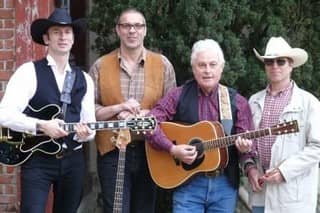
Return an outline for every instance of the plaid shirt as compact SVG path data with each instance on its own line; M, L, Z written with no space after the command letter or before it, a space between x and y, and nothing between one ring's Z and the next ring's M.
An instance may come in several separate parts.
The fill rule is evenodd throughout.
M167 121L171 121L175 115L180 96L183 88L183 85L177 88L172 90L162 99L158 103L151 111L150 113L156 117L158 122ZM219 106L217 92L218 92L217 85L207 97L199 88L198 91L198 112L199 120L218 121L219 119ZM251 115L251 111L249 105L247 101L244 97L237 93L235 96L235 100L237 111L237 118L234 123L236 133L241 133L253 129L253 124ZM153 147L164 150L169 151L173 144L165 135L161 128L157 128L152 134L146 134L147 139L149 140Z
M123 96L126 101L130 98L133 98L140 102L142 100L144 93L144 62L146 58L147 51L144 47L142 53L134 70L130 72L128 71L127 64L125 60L121 55L120 51L118 51L118 56L120 63L121 70L120 75L121 91ZM164 65L164 89L163 94L165 94L172 88L176 87L175 73L172 65L166 57L162 55L162 62ZM95 96L96 110L102 107L101 102L99 86L99 72L101 65L101 58L99 58L92 66L89 73L93 79L95 84Z
M270 127L279 123L279 118L284 109L288 104L292 96L293 82L291 82L289 86L275 95L271 95L270 84L267 88L267 91L264 103L264 108L262 114L262 118L259 125L259 128L266 128ZM270 164L271 154L271 150L272 146L275 141L277 136L273 135L257 139L257 150L259 154L259 159L263 168L268 169Z

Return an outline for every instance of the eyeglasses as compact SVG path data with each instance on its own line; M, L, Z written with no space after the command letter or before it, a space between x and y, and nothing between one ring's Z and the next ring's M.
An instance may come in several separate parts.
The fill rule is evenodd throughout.
M274 63L275 61L278 66L282 66L286 64L287 60L283 58L279 58L275 59L264 59L264 64L267 66L272 66Z
M131 30L132 26L136 31L142 30L146 25L146 24L137 23L133 24L127 23L118 23L119 26L123 29L128 31Z

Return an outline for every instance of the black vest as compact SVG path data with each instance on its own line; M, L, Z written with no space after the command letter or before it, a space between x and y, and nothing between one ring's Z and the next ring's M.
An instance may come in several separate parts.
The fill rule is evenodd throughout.
M199 118L198 111L199 113L198 104L198 88L197 84L195 80L191 80L186 83L183 87L181 95L180 95L176 113L174 119L174 121L192 124L199 122ZM229 181L234 188L238 188L239 186L240 175L239 164L238 152L235 146L228 146L229 159L229 163L225 169L225 173ZM234 89L228 87L230 97L231 109L232 109L233 123L237 118L237 110L235 102L235 98L234 98L237 93ZM235 130L233 126L231 133L235 135ZM205 153L209 155L209 152Z
M55 104L61 107L62 103L60 99L61 94L58 88L53 72L51 68L48 64L48 62L45 58L34 62L37 82L37 86L35 94L29 102L29 105L34 109L39 109L49 104ZM68 104L65 118L64 119L66 123L73 122L80 122L81 103L84 96L86 92L87 88L85 77L81 70L76 67L72 67L72 71L76 72L76 76L74 84L71 93L71 104ZM44 113L36 113L32 111L28 108L23 112L31 117L47 120L52 119L53 115L49 115ZM80 144L73 140L74 134L70 134L63 139L66 143L70 149L72 149Z

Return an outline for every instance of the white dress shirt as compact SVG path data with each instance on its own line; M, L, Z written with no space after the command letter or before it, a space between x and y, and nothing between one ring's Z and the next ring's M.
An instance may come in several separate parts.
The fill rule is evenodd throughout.
M28 62L23 64L17 69L8 82L4 96L0 104L0 125L5 126L13 130L21 132L27 132L35 134L36 130L36 124L39 120L37 118L29 117L23 113L29 102L35 94L37 86L37 80L35 70L34 62ZM96 122L94 100L94 87L92 79L88 74L84 72L87 85L87 90L81 102L81 107L80 122L88 123L89 122ZM60 92L62 92L66 72L70 72L71 68L69 64L66 65L64 74L58 72L56 64L53 58L49 55L47 55L48 64L52 69ZM85 141L93 139L96 131L92 131L92 133ZM75 136L75 140L79 141Z

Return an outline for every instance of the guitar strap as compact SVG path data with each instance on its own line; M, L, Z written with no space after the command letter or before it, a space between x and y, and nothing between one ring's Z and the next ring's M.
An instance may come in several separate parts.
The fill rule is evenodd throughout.
M63 120L65 120L66 117L67 105L71 103L71 91L73 87L75 80L75 71L73 70L71 71L67 71L66 74L64 81L63 88L61 93L60 100L62 102L61 115ZM62 150L63 152L63 149L67 149L68 147L64 140L61 147L63 148Z
M65 119L67 107L67 105L71 103L71 91L73 87L75 80L75 71L67 71L66 74L64 81L63 87L61 95L60 100L63 104L62 107L62 118Z
M224 128L225 134L227 135L231 135L231 131L233 126L233 122L231 106L229 91L227 87L220 84L219 83L218 91L219 107L220 121Z

